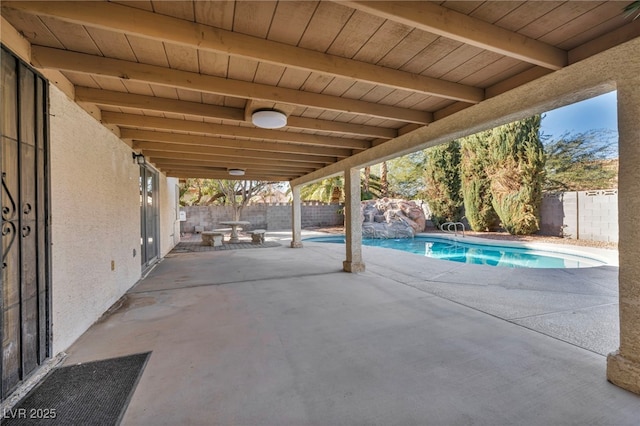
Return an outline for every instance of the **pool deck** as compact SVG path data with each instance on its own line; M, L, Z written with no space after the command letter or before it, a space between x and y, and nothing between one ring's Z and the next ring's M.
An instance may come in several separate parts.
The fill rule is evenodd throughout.
M606 354L617 348L617 268L612 266L580 269L510 269L443 261L376 247L362 247L367 270L357 275L341 272L345 245L307 242L301 250L287 247L288 232L269 232L266 237L283 245L270 248L170 254L130 291L124 305L85 333L68 351L67 364L153 351L123 420L122 425L178 424L265 425L409 424L452 425L480 424L549 425L554 424L636 425L640 414L640 398L605 381Z

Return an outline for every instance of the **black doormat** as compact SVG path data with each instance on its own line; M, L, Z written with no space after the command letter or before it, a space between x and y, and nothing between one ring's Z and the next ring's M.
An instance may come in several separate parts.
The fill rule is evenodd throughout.
M4 410L2 424L10 426L19 425L118 425L124 413L148 359L150 352L63 367L55 369L19 403L14 408Z

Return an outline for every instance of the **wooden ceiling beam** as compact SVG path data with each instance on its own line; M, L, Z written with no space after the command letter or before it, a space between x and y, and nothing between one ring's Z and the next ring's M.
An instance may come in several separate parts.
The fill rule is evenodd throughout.
M640 20L634 19L628 24L616 29L588 42L581 45L568 52L569 63L572 64L613 47L638 37L640 37Z
M204 161L200 162L191 162L187 160L173 160L165 159L161 161L159 160L152 161L148 160L160 168L191 168L198 169L215 167L227 169L232 167L229 162L208 162ZM232 165L235 168L257 170L262 170L284 172L289 172L303 174L309 173L317 169L315 168L291 168L284 166L269 164L255 164L251 165L243 164L234 161Z
M201 153L196 154L184 153L178 153L167 151L158 151L150 149L145 149L144 154L151 162L160 161L201 161L210 164L214 164L222 166L229 166L229 157L216 155L209 155ZM310 168L317 169L332 162L305 162L301 161L291 162L286 160L261 158L262 159L248 158L235 159L233 164L239 167L255 165L278 165L290 169ZM319 160L323 157L317 157Z
M214 172L201 171L179 170L162 170L168 177L185 178L201 178L214 179L237 180L254 180L263 181L282 182L289 181L301 175L291 175L271 174L261 174L247 173L242 176L233 176L224 171Z
M142 95L77 86L75 89L75 101L81 103L89 103L106 106L120 107L181 114L200 117L205 117L224 120L244 121L244 113L242 109L225 107L215 105L151 96Z
M439 5L433 2L421 1L402 2L398 1L340 1L339 3L370 14L444 37L448 38L546 68L556 70L563 68L568 64L568 52L550 45Z
M260 151L265 151L287 153L295 153L311 155L345 158L352 155L352 151L348 149L331 148L296 144L258 141L251 141L236 139L228 139L215 137L161 132L123 128L121 131L121 138L126 139L145 141L164 142L176 144L184 144L210 147L231 148Z
M297 143L316 146L358 149L366 149L371 147L371 143L367 141L316 135L302 133L246 127L233 126L187 120L182 120L103 111L101 118L103 123L132 127L181 131L233 137Z
M430 120L430 114L426 112L358 100L267 85L225 78L151 65L41 46L32 45L32 64L38 68L50 68L119 79L129 80L188 90L247 99L257 99L274 102L280 102L305 107L309 107L386 119L427 124Z
M306 173L299 171L291 171L279 170L275 168L240 168L234 164L232 168L239 168L245 170L245 172L250 172L253 174L275 174L283 176L300 176L306 174ZM161 167L161 169L170 170L186 170L205 171L216 172L218 171L227 172L229 168L225 167L197 166L171 165L167 166L166 165Z
M47 16L78 24L129 34L158 41L186 46L201 50L246 58L299 69L353 79L360 81L454 100L477 103L484 99L484 91L479 88L380 66L290 45L217 28L118 4L102 2L4 2L3 6L21 10L28 13Z
M226 107L172 99L91 88L78 86L75 90L75 101L82 103L91 103L99 105L147 110L152 111L173 113L224 120L245 121L244 109ZM316 131L390 139L398 136L397 130L372 126L307 118L294 116L289 116L287 127Z
M309 130L338 133L342 134L362 136L386 139L392 139L398 136L398 132L396 129L379 127L335 121L324 120L295 116L289 116L287 123L287 127ZM427 113L429 117L429 122L433 121L433 117L431 113Z
M156 163L156 167L161 169L182 170L216 171L221 170L226 171L230 168L237 168L257 174L260 173L267 173L283 175L296 175L300 176L308 173L314 170L291 170L281 169L276 166L268 167L241 167L234 163L233 167L227 166L223 167L217 166L195 165L187 165L172 163Z
M491 98L506 92L551 73L550 69L534 66L529 69L512 76L497 83L487 88L486 90L488 98Z
M266 159L296 162L312 162L316 161L328 164L338 161L338 157L323 157L311 155L296 154L266 151L258 151L243 149L221 148L217 147L193 145L133 140L133 149L139 149L143 150L143 154L147 155L146 150L160 151L182 153L213 155L223 157L231 157L239 159L249 158L258 159Z

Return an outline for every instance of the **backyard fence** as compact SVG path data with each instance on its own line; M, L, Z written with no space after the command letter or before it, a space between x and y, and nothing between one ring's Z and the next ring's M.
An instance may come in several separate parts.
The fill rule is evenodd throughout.
M250 228L244 230L256 229L275 230L291 229L292 217L292 204L256 204L244 206L240 219L251 223ZM181 232L188 233L219 228L219 222L233 219L230 208L223 206L190 206L180 207L185 212L186 220L181 222ZM324 204L323 203L303 203L301 208L302 212L302 228L341 226L345 223L342 213L343 205L339 204Z
M567 238L612 242L618 242L618 214L617 189L589 191L545 193L542 201L541 212L541 228L538 234L554 236L563 236ZM278 204L255 204L246 206L243 210L241 220L252 222L249 229L281 230L291 228L292 204ZM232 219L231 209L224 206L188 206L180 208L185 214L186 220L181 222L181 232L186 233L200 232L217 228L219 222ZM302 204L302 227L306 228L340 226L344 225L343 204L326 204L314 202ZM426 203L422 203L428 220L430 215ZM430 219L426 223L431 224Z
M550 193L544 194L541 211L541 228L540 233L544 235L562 236L573 239L582 239L609 242L618 242L618 193L616 189L606 190Z

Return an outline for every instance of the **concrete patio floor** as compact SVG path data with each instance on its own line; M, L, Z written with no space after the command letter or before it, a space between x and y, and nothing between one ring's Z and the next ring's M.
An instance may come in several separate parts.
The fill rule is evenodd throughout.
M148 351L153 351L123 420L123 425L340 425L453 425L484 424L553 425L558 424L637 425L640 418L640 397L606 382L606 353L617 349L617 267L606 267L571 270L520 270L453 263L372 247L363 247L367 272L358 275L341 272L345 246L310 242L301 249L290 249L285 238L282 247L170 254L130 291L123 306L87 331L67 352L66 365ZM267 238L278 239L279 233L268 233Z

